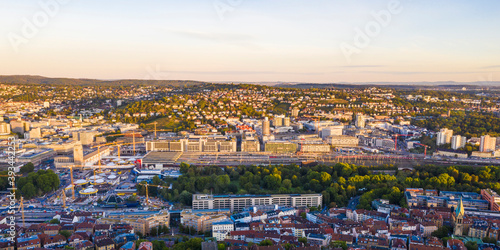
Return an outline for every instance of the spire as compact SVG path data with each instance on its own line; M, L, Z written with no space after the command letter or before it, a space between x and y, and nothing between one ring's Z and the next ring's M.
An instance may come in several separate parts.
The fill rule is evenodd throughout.
M460 202L455 211L456 217L463 216L464 216L464 210L462 198L461 197Z

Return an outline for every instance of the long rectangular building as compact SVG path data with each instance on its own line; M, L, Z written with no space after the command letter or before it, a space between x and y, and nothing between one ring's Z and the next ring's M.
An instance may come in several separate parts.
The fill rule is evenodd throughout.
M297 207L309 207L322 205L322 194L287 194L265 195L220 195L198 194L193 195L192 209L230 209L231 212L239 212L248 207L262 205L275 205Z

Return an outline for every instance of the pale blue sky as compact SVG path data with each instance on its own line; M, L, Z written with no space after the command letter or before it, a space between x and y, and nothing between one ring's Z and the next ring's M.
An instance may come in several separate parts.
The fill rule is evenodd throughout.
M113 79L135 78L142 79L186 79L211 81L354 82L385 81L500 81L500 1L432 0L366 0L362 1L346 0L341 1L313 0L306 1L288 0L275 1L251 0L158 1L134 1L60 0L56 11L46 11L42 4L57 0L0 0L0 74L27 74L54 77L67 77ZM380 31L368 36L369 41L361 47L355 45L356 29L364 30L371 24L379 25ZM372 13L388 12L390 2L399 2L398 12L391 14L391 20L385 25L380 25ZM347 46L357 51L348 56L341 50ZM29 33L23 32L33 23L36 30ZM216 6L227 9L221 12Z

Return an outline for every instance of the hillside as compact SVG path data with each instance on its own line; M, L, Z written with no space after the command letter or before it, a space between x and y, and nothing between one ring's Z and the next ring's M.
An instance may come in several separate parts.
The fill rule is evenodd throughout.
M139 85L150 85L163 86L182 87L200 85L205 84L205 82L194 81L188 80L139 80L135 79L117 80L108 80L88 79L66 78L49 78L40 76L24 75L0 75L0 83L30 84L62 85L76 85L81 86L100 85L105 86L114 85L118 86Z

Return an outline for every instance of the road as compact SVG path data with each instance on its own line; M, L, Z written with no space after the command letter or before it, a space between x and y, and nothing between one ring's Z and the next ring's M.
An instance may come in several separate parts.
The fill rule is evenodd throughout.
M348 204L347 208L353 210L355 210L357 206L359 203L360 196L356 196L356 197L351 198Z

